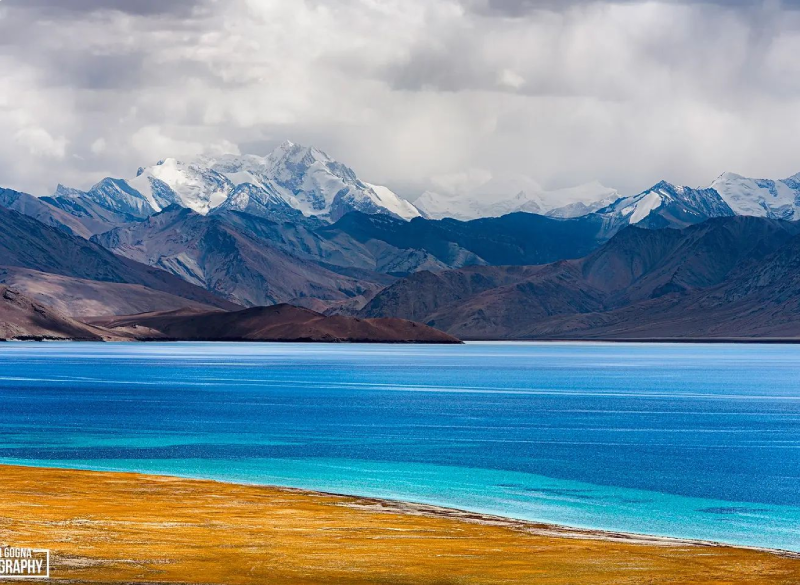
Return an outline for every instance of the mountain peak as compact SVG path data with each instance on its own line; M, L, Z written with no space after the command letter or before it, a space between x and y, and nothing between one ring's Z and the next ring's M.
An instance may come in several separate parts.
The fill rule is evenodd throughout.
M648 191L664 190L676 192L682 192L683 188L675 185L665 180L661 180Z
M712 184L712 186L717 183L722 182L733 180L735 181L745 179L743 176L732 172L724 172L718 176Z
M59 183L56 188L53 195L54 198L62 197L73 198L78 197L84 193L77 189L68 187L60 183Z
M327 163L331 162L335 162L331 157L324 152L314 147L309 147L291 142L287 140L281 144L270 154L266 158L276 164L301 164L309 166L317 162Z

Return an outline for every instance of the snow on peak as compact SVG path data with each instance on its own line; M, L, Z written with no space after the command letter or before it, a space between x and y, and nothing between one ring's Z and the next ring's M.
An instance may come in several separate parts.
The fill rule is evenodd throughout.
M126 211L131 207L138 215L157 212L174 203L204 215L218 208L236 193L237 200L225 208L238 209L244 205L268 216L269 210L284 209L274 201L276 197L307 216L323 216L333 220L348 212L356 210L368 213L384 213L406 219L420 216L419 210L387 188L361 181L352 169L338 162L317 148L307 147L286 141L265 156L232 154L202 155L187 162L166 158L151 166L139 168L135 177L128 180L107 179L90 191L111 209L117 206L116 198L123 198ZM72 192L61 186L57 194L67 196ZM249 202L259 202L256 207Z
M636 224L642 221L653 211L659 208L664 203L664 195L659 191L651 191L634 204L629 208L623 211L624 215L627 210L630 214L629 220L630 224Z
M745 179L745 177L741 175L731 172L723 172L714 182L732 180L738 180Z
M675 227L680 228L704 221L713 217L724 217L733 215L732 210L713 189L695 189L688 187L674 185L665 181L661 181L649 189L633 196L621 198L598 212L605 219L608 228L619 229L620 226L646 223L644 227Z
M781 180L758 179L748 178L732 173L724 173L711 184L711 188L715 189L736 214L789 220L793 221L800 220L800 174Z
M403 219L409 220L421 216L420 211L411 203L400 197L388 188L383 186L366 183L373 193L368 195L377 206L385 208L394 214Z
M156 203L156 209L164 208L164 204L159 199L179 204L202 214L206 214L225 201L233 190L234 186L227 178L213 170L201 165L183 163L174 158L166 158L155 165L144 169L137 177L129 181L130 185Z
M308 216L321 215L335 220L350 211L356 210L368 213L385 213L406 219L420 216L419 211L410 203L402 199L386 187L376 186L360 180L352 169L335 160L326 153L314 147L307 147L289 142L284 142L264 158L258 167L246 169L254 176L277 192L294 207Z

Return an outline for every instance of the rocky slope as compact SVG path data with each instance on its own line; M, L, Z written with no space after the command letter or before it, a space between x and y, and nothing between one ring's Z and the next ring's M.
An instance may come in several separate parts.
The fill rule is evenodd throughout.
M188 209L172 206L140 223L124 228L119 228L96 237L92 240L121 256L162 269L187 281L243 306L259 306L312 298L334 303L362 297L366 300L382 288L381 277L376 277L374 282L365 274L358 278L339 273L324 266L313 257L325 254L318 246L325 243L302 224L286 225L244 214L231 214L202 216ZM297 247L301 253L293 255L284 250Z
M94 192L97 190L102 190L103 182L87 192L58 185L54 195L40 198L41 201L75 218L83 227L88 234L79 234L88 239L92 235L100 233L116 227L138 221L144 216L140 213L129 213L125 211L123 206L114 193L108 194L108 200ZM109 184L108 180L103 184Z
M93 233L77 217L49 204L45 201L28 194L6 189L0 189L0 206L17 212L37 220L46 225L60 229L70 234L87 238Z

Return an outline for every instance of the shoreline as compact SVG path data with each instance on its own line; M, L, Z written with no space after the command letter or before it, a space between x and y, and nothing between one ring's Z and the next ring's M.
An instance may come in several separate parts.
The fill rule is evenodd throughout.
M275 485L253 484L246 484L208 479L200 479L196 481L209 481L222 484L243 485L295 492L302 494L356 499L360 501L372 503L387 511L395 511L406 514L417 514L494 526L517 528L533 534L563 538L586 539L595 539L610 542L638 544L657 544L667 546L684 546L718 548L727 548L767 553L782 557L800 560L800 552L784 549L733 544L709 540L695 539L591 528L577 527L486 513L451 507L397 499L371 497L335 492L312 490Z
M483 343L493 343L522 344L526 343L559 344L601 343L610 344L626 344L630 345L645 344L740 345L800 345L800 338L666 338L662 337L652 338L564 338L480 339L460 338L457 342L445 341L383 341L361 340L336 340L324 341L311 339L263 340L239 339L190 339L168 338L112 339L86 339L27 336L12 338L0 338L0 343L89 343L120 344L191 343L257 344L262 343L310 345L371 345L416 346L432 345L441 346L454 346Z
M161 478L230 486L258 488L295 493L310 496L322 496L357 500L374 504L384 510L391 510L399 513L451 519L488 525L514 528L528 531L532 533L563 538L588 538L616 542L639 544L661 544L669 546L690 546L737 549L760 552L800 560L800 551L770 547L739 544L710 540L567 525L454 507L442 504L434 504L398 498L366 496L357 494L281 485L219 479L213 477L154 473L135 471L47 466L22 463L0 463L0 478L4 468L13 468L110 475L118 475L148 478Z
M432 581L474 583L575 583L575 575L582 575L581 583L679 583L681 574L695 583L800 583L800 553L673 538L564 527L431 505L288 488L124 472L91 471L2 464L0 470L0 544L53 549L54 578L100 583L263 583L266 575L272 583L428 583ZM231 564L230 551L237 551Z

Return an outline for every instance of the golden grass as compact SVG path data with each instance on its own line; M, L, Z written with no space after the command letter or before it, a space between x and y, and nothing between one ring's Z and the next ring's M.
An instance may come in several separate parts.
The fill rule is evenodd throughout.
M52 578L81 583L220 583L231 584L328 583L379 584L494 584L517 583L549 585L640 584L800 584L800 559L760 551L641 538L604 536L426 507L273 488L236 485L153 476L0 466L0 544L52 549Z

